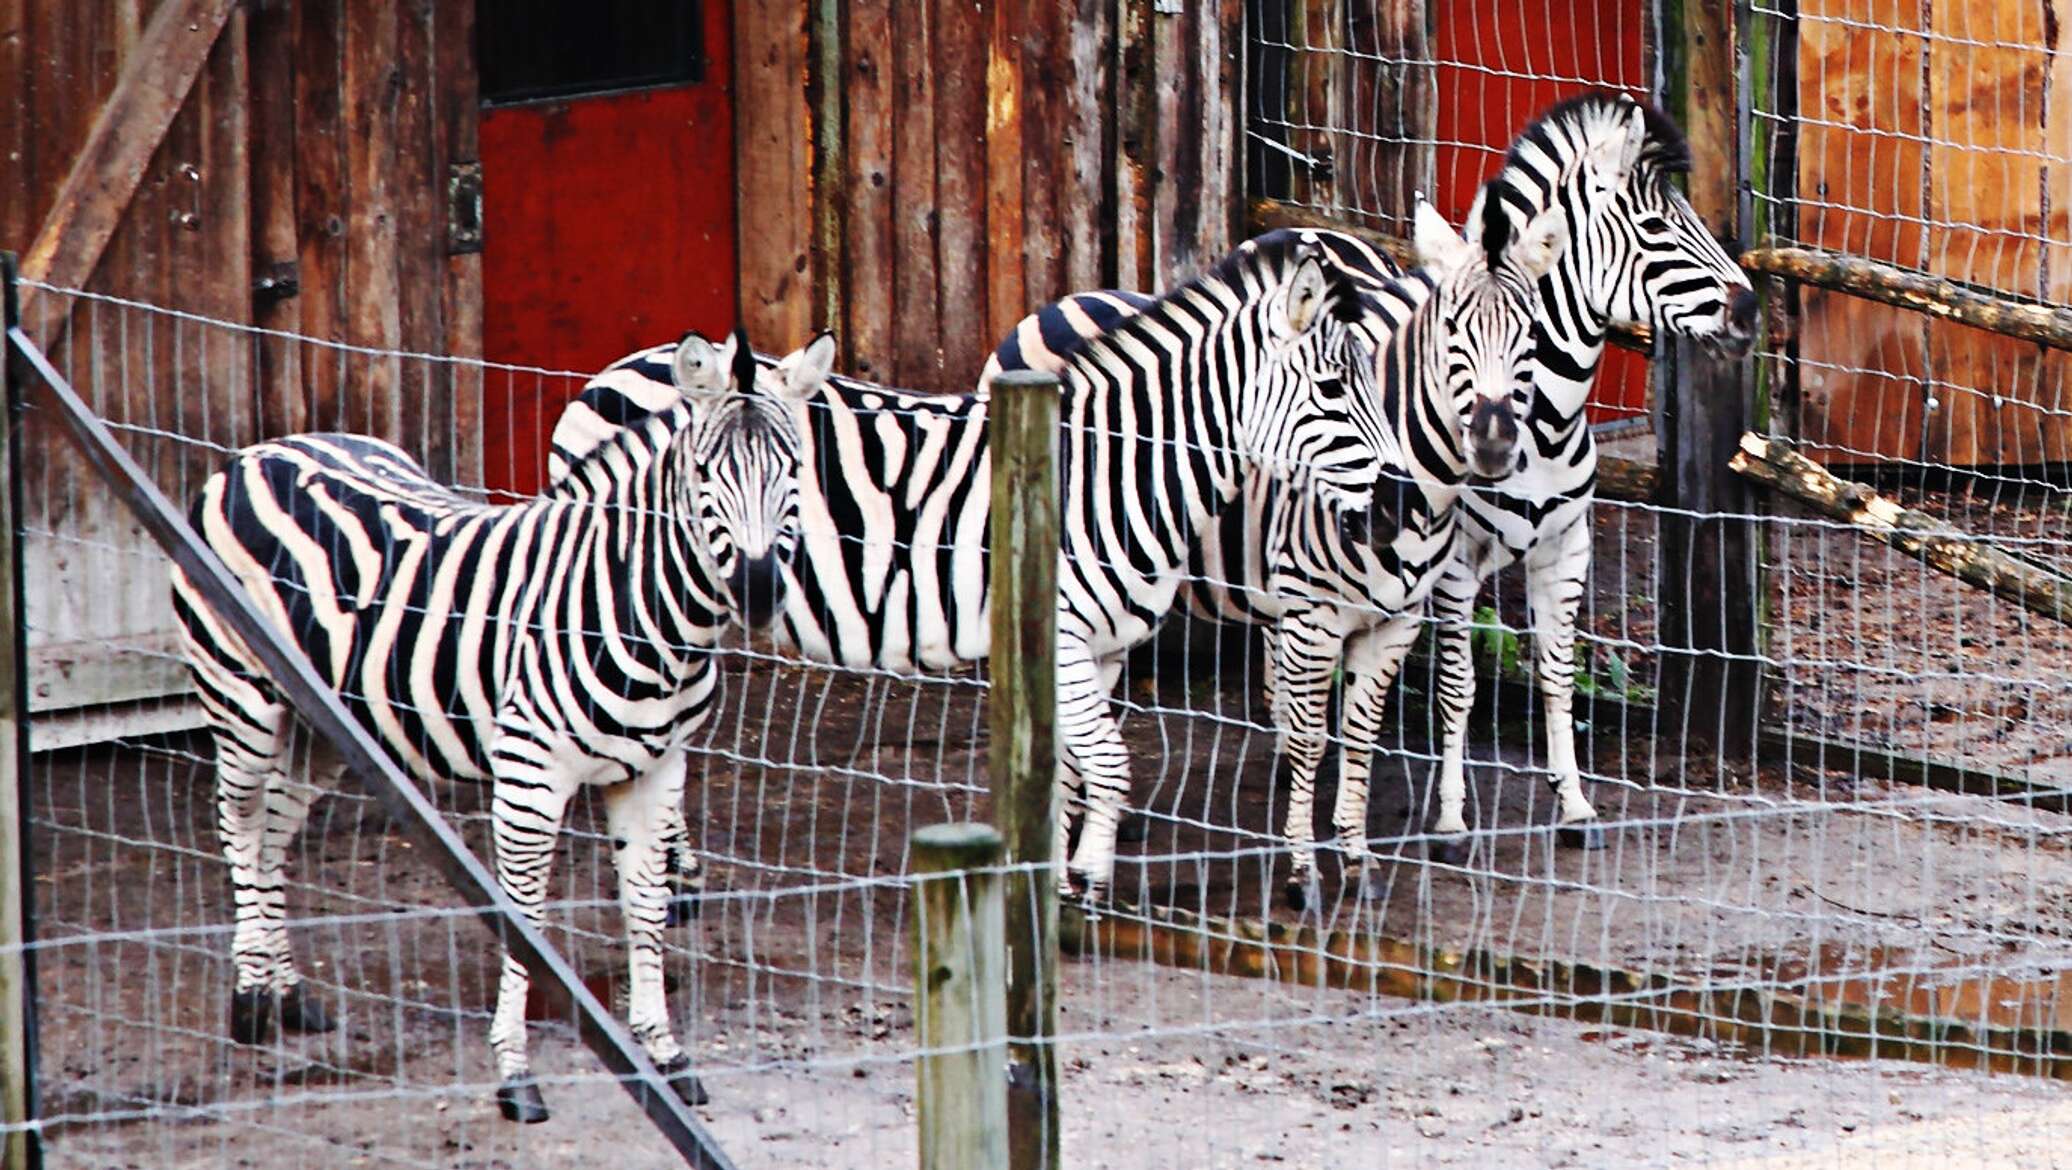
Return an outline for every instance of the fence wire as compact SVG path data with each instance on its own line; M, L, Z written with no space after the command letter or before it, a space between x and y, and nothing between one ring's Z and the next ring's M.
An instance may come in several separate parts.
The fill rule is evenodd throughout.
M2072 889L2072 650L2061 627L1934 572L1845 525L1779 505L1759 513L1770 598L1760 664L1771 683L1774 750L1748 765L1657 708L1663 508L1600 499L1580 629L1579 753L1610 844L1596 853L1556 847L1520 582L1503 573L1487 593L1474 637L1482 695L1469 743L1472 850L1459 865L1430 858L1428 784L1437 759L1432 670L1417 659L1394 693L1366 831L1381 862L1372 888L1349 887L1326 850L1320 906L1284 908L1283 789L1255 634L1178 618L1132 661L1116 694L1149 838L1123 848L1114 909L1067 923L1060 1039L1066 1159L1082 1165L1848 1165L1931 1158L2046 1166L2072 1135L2072 1116L2049 1081L2069 1073ZM231 896L213 825L212 766L171 637L164 561L56 435L54 419L31 412L26 524L35 756L30 771L46 1148L52 1165L549 1166L609 1149L620 1165L670 1165L673 1158L566 1028L567 1004L534 1003L533 1051L557 1118L522 1130L496 1118L487 1031L497 954L407 837L351 785L320 800L288 863L291 936L306 976L342 1016L339 1031L244 1047L228 1039ZM702 1112L742 1165L883 1165L913 1158L916 1041L906 840L916 826L988 816L983 674L834 670L758 637L726 647L726 702L696 752L685 804L708 886L702 918L667 935L671 1015L715 1101ZM1649 51L1631 6L1581 7L1559 37L1493 4L1403 23L1382 5L1254 5L1252 77L1320 100L1276 121L1253 110L1256 192L1397 231L1411 190L1431 190L1454 219L1519 125L1555 96L1589 85L1646 90ZM1989 148L1978 124L1941 125L1896 94L1940 60L2035 60L2040 29L1939 12L1910 23L1888 4L1817 13L1758 3L1753 17L1794 53L1795 88L1757 97L1756 120L1797 186L1756 193L1779 236L1982 281L2053 301L2051 219L1988 222L1977 210L1877 203L1897 145L1911 142L1922 176L1977 186L1981 156L2027 176L2050 208L2054 139ZM538 436L460 434L441 400L485 393L568 401L584 375L348 347L47 289L39 311L72 320L56 360L176 499L189 499L228 452L288 423L385 433L464 487L524 481ZM1772 429L1986 541L2062 564L2068 512L2049 448L1929 441L1927 402L1986 401L2000 419L2055 416L2007 387L2055 388L2053 359L1814 289L1770 288ZM621 1012L624 958L601 806L579 797L555 859L551 934ZM1886 777L1888 757L1936 761L2007 780L2005 797ZM1998 267L1938 268L1954 250L1900 252L1900 231L1965 237ZM441 784L438 805L486 853L484 790ZM1808 179L1814 153L1870 161L1863 184ZM1645 419L1644 366L1640 384L1599 397L1601 419ZM2000 120L2048 126L2048 105L2015 95ZM1652 436L1627 429L1600 446L1645 462Z

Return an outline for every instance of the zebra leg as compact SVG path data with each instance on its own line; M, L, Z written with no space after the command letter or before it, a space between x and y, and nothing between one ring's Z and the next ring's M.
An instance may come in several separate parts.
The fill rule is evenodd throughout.
M1437 799L1438 808L1429 830L1434 839L1428 847L1429 856L1447 864L1463 864L1467 857L1466 826L1464 817L1466 736L1476 688L1470 629L1482 579L1458 547L1430 593L1430 605L1437 627L1438 659L1437 697L1443 728Z
M1139 844L1149 839L1149 819L1140 811L1125 806L1121 813L1116 836L1118 843ZM1124 660L1118 657L1102 665L1102 676L1106 693L1113 697L1124 665Z
M1387 695L1421 627L1415 615L1399 615L1377 627L1355 633L1347 642L1344 661L1344 695L1342 721L1341 773L1332 819L1345 866L1347 883L1357 878L1363 891L1372 891L1372 859L1368 849L1367 825L1373 754L1379 741Z
M297 720L291 720L287 738L292 747L287 759L302 764L275 776L265 800L265 823L260 846L261 868L279 877L284 874L288 848L304 827L315 798L337 787L344 773L343 762L336 752ZM307 1033L329 1032L337 1026L323 1005L307 988L293 966L284 915L274 926L278 936L274 945L282 961L276 965L273 992L278 1002L280 1022L284 1030Z
M663 825L659 833L664 862L664 881L667 887L665 927L674 928L685 926L700 916L705 889L702 863L693 850L684 812L680 802L663 810Z
M664 987L662 936L670 898L666 834L683 830L681 810L686 760L681 749L675 749L644 775L609 788L604 795L628 945L628 1022L629 1028L677 1094L689 1105L703 1105L709 1099L672 1032Z
M1274 641L1277 656L1273 712L1284 758L1289 761L1290 779L1283 833L1290 843L1290 872L1284 887L1284 901L1297 910L1315 903L1318 895L1315 864L1314 789L1317 770L1326 748L1327 710L1333 675L1344 649L1343 635L1308 616L1287 616L1280 619Z
M1602 829L1593 824L1598 814L1583 792L1575 748L1573 705L1576 622L1591 557L1589 526L1579 521L1563 532L1547 557L1530 557L1526 563L1527 593L1535 644L1535 669L1541 691L1547 728L1549 779L1558 800L1559 843L1573 847L1602 848L1606 844Z
M492 751L492 766L496 775L492 796L491 820L498 883L530 922L540 925L551 864L568 800L574 793L543 768L545 754L530 740L518 745L507 731ZM505 1119L530 1123L548 1120L549 1114L529 1067L525 1031L525 1007L530 979L524 966L506 949L489 1036L502 1083L496 1095L500 1110ZM513 749L539 753L540 763L516 754Z
M253 1045L269 1040L277 1015L276 989L298 982L285 928L284 876L279 865L270 865L266 842L271 789L283 779L282 752L288 709L269 699L244 709L230 722L217 717L205 684L202 690L215 727L217 827L221 849L230 870L235 924L231 943L236 976L228 1026L233 1040Z
M1128 759L1109 701L1106 665L1094 659L1082 642L1060 638L1057 663L1057 718L1061 759L1069 755L1069 767L1080 777L1084 792L1084 815L1067 877L1087 901L1097 903L1108 898L1113 878L1117 824L1129 797Z

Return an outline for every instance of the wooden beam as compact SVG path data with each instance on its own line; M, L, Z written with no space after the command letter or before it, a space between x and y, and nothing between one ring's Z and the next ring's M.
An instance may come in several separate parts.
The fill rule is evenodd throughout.
M1282 228L1305 228L1336 231L1359 238L1379 249L1403 269L1416 267L1415 254L1410 241L1370 228L1346 222L1316 211L1269 199L1254 199L1249 206L1248 222L1251 230L1261 233ZM1652 353L1653 337L1649 326L1612 324L1606 338L1613 345L1644 354Z
M102 108L35 239L20 263L23 278L77 288L90 279L134 196L152 157L183 105L238 0L165 0L127 57L122 75ZM36 338L40 346L63 328L63 316L49 317ZM37 317L27 311L38 290L22 288L25 321Z
M1713 354L1689 337L1677 337L1659 356L1655 371L1655 434L1661 454L1658 500L1668 511L1661 517L1658 602L1659 702L1688 739L1712 743L1721 759L1753 756L1761 724L1762 568L1748 485L1726 469L1736 442L1753 424L1755 385L1748 363ZM1695 164L1688 185L1692 206L1718 238L1739 240L1737 78L1733 6L1666 0L1661 9L1663 103L1685 126Z
M734 14L734 102L736 162L739 319L759 348L780 353L803 344L809 337L814 310L811 283L813 129L807 93L810 5L804 0L737 5Z
M2019 301L1942 277L1922 273L1858 257L1799 247L1769 247L1747 250L1741 257L1742 266L1751 271L1792 278L1799 282L1846 293L2010 337L2058 349L2072 350L2072 308Z
M2072 1036L2047 1024L2007 1024L1996 1018L1958 1020L1941 1008L1951 975L1904 969L1866 972L1866 982L1885 991L1880 1003L1868 1004L1845 997L1834 980L1787 975L1782 954L1753 952L1741 957L1739 976L1699 980L1546 957L1513 955L1480 948L1457 950L1355 929L1331 929L1246 918L1216 918L1177 908L1116 906L1094 917L1071 905L1061 911L1060 940L1068 954L1100 956L1099 961L1133 959L1186 971L1265 979L1290 987L1330 987L1419 1001L1488 1003L1529 1014L1740 1043L1753 1050L1799 1056L1870 1057L2020 1073L2056 1080L2072 1079L2072 1058L2064 1055Z
M1745 433L1729 465L1732 470L1763 486L1786 494L1824 514L1847 523L1937 569L2045 616L2072 624L2072 579L2037 563L2000 550L1929 515L1906 508L1866 486L1841 479L1796 451L1788 442Z

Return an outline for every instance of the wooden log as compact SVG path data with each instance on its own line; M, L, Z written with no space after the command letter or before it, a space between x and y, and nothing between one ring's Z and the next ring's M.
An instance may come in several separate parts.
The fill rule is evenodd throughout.
M294 298L299 278L295 263L298 251L295 209L294 10L283 2L252 5L247 25L250 58L248 77L252 132L250 146L252 225L252 321L261 327L287 333L298 332L300 323ZM302 389L302 344L284 338L261 336L254 340L255 363L253 386L258 402L258 428L262 438L308 431L307 400Z
M965 823L929 826L913 832L909 843L914 884L916 1043L923 1053L916 1061L920 1170L1008 1170L1007 1086L1001 1071L1006 1058L1005 945L1001 876L1002 839L989 825Z
M29 756L21 550L18 541L20 512L19 423L25 416L17 410L28 380L5 337L0 337L0 386L6 390L0 409L0 1123L10 1130L0 1141L0 1167L34 1166L36 1134L22 1127L36 1117L33 953L26 948L33 939L26 780ZM15 255L0 252L0 327L11 331L20 324Z
M1658 468L1653 464L1601 454L1598 459L1595 495L1601 498L1632 503L1648 503L1654 500L1659 478Z
M1776 955L1748 954L1736 966L1750 975L1713 983L1568 960L1507 954L1479 948L1456 950L1369 932L1200 915L1174 908L1138 908L1120 904L1096 917L1067 906L1062 936L1072 953L1137 960L1188 971L1272 980L1283 985L1336 988L1438 1003L1492 1003L1523 1013L1743 1044L1752 1050L1787 1055L1893 1059L2072 1080L2072 1034L2056 1027L2001 1023L1987 1012L1948 1011L1950 974L1906 969L1864 975L1865 994L1884 993L1881 1003L1867 1004L1845 997L1834 978L1788 980Z
M479 77L474 55L475 0L436 0L434 18L436 66L446 88L446 99L441 105L441 148L449 177L455 164L479 164ZM447 426L451 433L452 480L465 486L484 483L482 407L483 373L480 367L462 363L451 366ZM479 358L482 353L482 258L479 248L447 257L444 278L445 352L455 358Z
M62 286L81 287L91 276L120 225L153 156L203 70L211 50L236 5L235 0L166 0L155 12L140 41L127 54L121 78L100 111L35 238L21 260L22 276ZM37 340L46 346L64 327L64 316L50 316ZM34 300L35 289L22 289L24 307Z
M811 278L813 282L812 314L814 329L835 331L838 344L846 342L844 304L847 291L841 278L844 195L843 175L846 164L842 110L845 95L842 46L842 5L836 0L812 0L809 18L809 88L813 141Z
M858 376L880 381L896 381L902 368L895 358L895 218L894 185L894 148L898 66L893 37L893 15L889 0L853 0L845 5L847 66L843 90L847 106L844 191L846 202L843 236L846 334L838 338Z
M2002 551L1927 514L1909 509L1863 485L1840 479L1794 449L1788 442L1745 433L1728 467L1753 481L1785 494L1829 516L1848 523L1935 568L2028 609L2063 622L2072 623L2072 579L2029 560Z
M1014 370L994 380L988 420L991 467L991 644L988 697L989 763L994 813L1012 862L1052 865L1058 861L1055 727L1056 587L1059 528L1056 468L1060 399L1056 375ZM1008 881L1007 936L1011 943L1007 987L1008 1034L1018 1038L1008 1049L1010 1139L1015 1170L1054 1170L1059 1164L1059 1107L1054 1037L1057 1027L1057 878L1020 873Z
M989 326L987 315L987 272L992 261L987 240L986 126L988 16L966 0L933 0L937 221L936 230L941 372L925 389L958 392L976 384L983 362L998 337ZM1019 238L1012 245L1014 264L1019 272Z
M1269 199L1255 199L1249 204L1248 223L1253 232L1264 232L1282 228L1310 228L1342 232L1361 239L1381 250L1402 268L1408 269L1416 266L1416 257L1410 241L1370 228L1346 222L1316 211ZM1645 354L1653 352L1652 330L1644 325L1612 324L1606 338L1613 345Z
M735 119L738 267L738 299L741 321L758 346L779 353L807 341L812 318L811 273L808 256L812 238L811 175L813 133L806 89L808 44L806 0L739 5L734 12Z
M1023 74L1022 38L1029 29L1033 12L1019 0L997 0L991 5L986 44L986 119L984 127L986 312L983 343L988 349L1008 332L1035 304L1026 297L1024 187L1025 148L1023 103L1028 95ZM1038 149L1048 153L1051 144L1038 140Z
M1963 283L1852 256L1799 247L1763 247L1744 252L1739 262L1750 271L1792 278L1806 284L1839 291L2057 349L2072 349L2072 308L2024 302L1973 288Z
M893 361L880 380L903 386L934 390L943 388L941 309L937 280L938 242L936 223L941 205L937 196L934 57L930 47L935 30L930 2L892 2L889 17L893 109L891 156L892 249L884 264L891 277ZM975 370L966 384L976 384Z
M297 237L299 242L297 303L302 334L333 341L346 338L345 229L348 195L340 104L343 61L343 16L339 0L305 0L293 9L297 21L294 48ZM315 429L351 429L342 403L346 356L337 351L314 347L304 349L302 367L307 398L306 425Z
M1657 498L1667 509L1660 522L1658 639L1662 644L1657 699L1687 737L1712 743L1721 757L1751 758L1757 750L1761 700L1762 567L1748 488L1725 469L1737 438L1754 424L1755 385L1749 364L1713 353L1686 336L1662 347L1656 371L1655 432L1662 459ZM1663 5L1663 104L1684 122L1695 164L1689 194L1694 210L1721 239L1740 239L1735 93L1739 82L1731 7L1671 0Z

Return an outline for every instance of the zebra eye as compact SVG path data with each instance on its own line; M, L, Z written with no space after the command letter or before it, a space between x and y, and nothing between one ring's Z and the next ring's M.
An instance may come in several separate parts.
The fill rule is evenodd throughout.
M1645 214L1636 219L1636 226L1641 230L1650 234L1667 234L1670 230L1669 224L1662 216L1655 214Z

